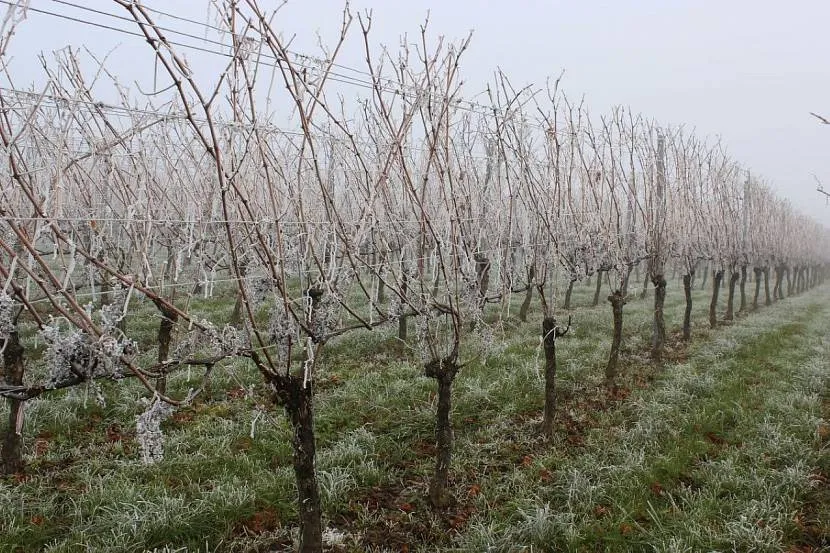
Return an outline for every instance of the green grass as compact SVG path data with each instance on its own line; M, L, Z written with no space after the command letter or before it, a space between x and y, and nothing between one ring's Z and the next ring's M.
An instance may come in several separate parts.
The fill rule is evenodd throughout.
M326 521L332 535L340 532L338 551L436 551L785 551L794 546L823 547L830 541L830 500L826 490L830 467L830 376L828 372L830 290L821 288L762 309L714 331L705 330L707 293L695 291L694 342L687 348L672 342L664 367L653 367L647 356L652 300L634 300L625 308L623 374L614 389L604 386L603 369L610 345L610 306L575 308L573 332L558 342L560 398L556 438L551 444L539 439L542 387L538 310L527 324L509 317L498 332L498 354L465 365L454 386L455 453L452 470L453 506L441 512L429 509L425 497L431 469L435 382L424 377L410 348L396 340L393 328L349 334L329 345L322 356L317 396L318 470ZM105 407L84 387L27 406L26 432L27 476L0 480L0 551L271 551L289 548L296 521L289 427L281 413L269 404L259 376L244 362L216 369L209 391L166 423L165 460L151 467L140 465L133 432L141 389L134 383L104 383ZM128 323L131 335L140 337L149 360L155 331L153 306L144 304ZM665 316L674 332L684 312L678 281L672 281ZM228 316L231 298L196 302L193 307L213 317ZM196 370L171 376L170 388L184 391L201 376ZM572 304L590 305L594 287L577 285ZM514 317L522 298L516 297L510 310Z

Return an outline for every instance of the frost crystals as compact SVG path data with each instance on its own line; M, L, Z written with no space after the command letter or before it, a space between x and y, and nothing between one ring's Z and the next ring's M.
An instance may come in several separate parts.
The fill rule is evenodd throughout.
M142 463L147 465L157 463L163 459L163 434L159 425L172 414L174 407L156 396L151 400L142 400L147 403L146 409L136 419L136 439L140 446Z
M7 340L14 330L15 326L13 320L14 300L4 291L0 291L0 340Z

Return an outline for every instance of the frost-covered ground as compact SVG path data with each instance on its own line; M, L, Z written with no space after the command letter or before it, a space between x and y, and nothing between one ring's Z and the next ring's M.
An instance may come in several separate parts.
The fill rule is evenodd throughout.
M689 349L671 348L664 368L652 367L645 354L650 326L650 300L634 300L626 307L624 375L610 391L603 383L603 366L610 343L610 306L576 309L572 334L558 342L560 406L557 439L548 445L538 437L542 400L538 321L523 323L510 319L496 332L497 354L466 365L454 386L457 448L451 473L455 503L445 511L431 511L424 496L432 464L434 382L422 376L415 354L395 340L392 329L355 336L333 344L322 365L317 410L318 470L327 527L324 537L333 551L809 551L829 542L830 411L830 289L820 288L748 315L716 331L704 330L706 293L696 292L695 337ZM0 551L275 551L290 549L295 522L289 429L282 415L272 407L250 366L218 368L209 392L162 423L165 458L154 465L143 464L135 433L136 419L144 409L135 384L103 385L104 405L98 403L96 389L69 390L56 400L33 401L28 408L25 432L28 473L0 481ZM665 314L672 330L682 317L682 297L673 281ZM153 341L154 317L136 317L127 323ZM181 371L169 384L184 390L198 377ZM578 287L574 304L589 305L592 287ZM204 310L231 311L231 299L204 305Z

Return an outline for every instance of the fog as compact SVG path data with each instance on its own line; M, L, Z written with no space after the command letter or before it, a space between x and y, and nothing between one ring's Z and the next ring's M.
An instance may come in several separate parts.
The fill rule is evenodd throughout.
M383 44L396 49L405 35L408 42L420 40L419 28L429 14L428 37L455 40L474 32L470 48L462 60L465 97L478 98L497 68L501 68L516 86L544 87L546 79L564 72L563 87L570 98L583 98L593 113L599 114L616 105L627 106L664 124L682 124L702 136L719 137L732 156L791 200L799 210L823 222L830 216L824 197L816 191L816 177L830 187L830 162L824 157L830 145L830 125L822 125L810 112L830 114L830 73L825 65L830 39L824 27L830 19L830 3L815 0L797 2L686 0L634 0L626 2L547 2L523 0L507 2L411 0L404 2L353 0L350 5L354 13L373 12L372 40L378 52ZM11 44L12 63L2 85L26 88L45 80L37 56L68 46L86 47L97 56L109 55L107 65L125 86L136 81L152 89L153 57L148 45L138 37L50 15L46 11L134 32L135 24L80 9L71 2L32 0L29 18L19 29ZM292 50L316 54L318 37L330 45L336 40L344 5L330 0L289 1L278 14L274 25L293 39ZM146 1L149 6L204 23L216 24L215 14L204 0ZM219 56L190 52L186 54L195 74L216 74L226 62ZM360 33L357 26L338 61L347 66L365 67ZM127 13L113 2L99 0L75 0L77 5L123 16ZM205 37L201 26L159 15L157 23Z

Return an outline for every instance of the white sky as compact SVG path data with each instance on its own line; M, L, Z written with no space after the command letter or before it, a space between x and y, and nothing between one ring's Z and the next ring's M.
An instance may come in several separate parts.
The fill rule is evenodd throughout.
M429 11L431 36L460 39L473 29L472 45L461 62L467 97L481 91L498 66L519 86L531 83L543 87L546 78L565 71L562 87L572 99L583 95L591 112L597 115L621 104L665 124L684 124L702 136L719 136L733 157L769 182L803 212L830 226L830 208L815 190L814 173L830 188L830 126L822 126L808 112L830 113L830 32L830 0L683 0L549 1L515 0L507 2L464 0L351 0L352 11L373 10L373 42L396 47L404 33L413 41ZM100 56L116 48L107 66L127 83L137 79L147 84L152 75L152 55L143 40L115 32L32 12L12 42L11 77L19 89L44 80L36 56L67 46L86 46ZM274 26L295 39L292 49L315 54L316 31L330 44L336 38L343 3L335 0L292 0L280 12ZM144 0L146 5L212 24L205 0ZM31 0L30 7L135 30L129 23L86 12L55 0ZM358 27L339 62L356 67L364 66ZM195 73L219 71L222 60L212 56L187 53ZM84 6L124 15L123 9L108 0L67 0ZM157 22L201 36L205 31L178 21L161 18ZM263 6L273 8L276 0L260 0Z

